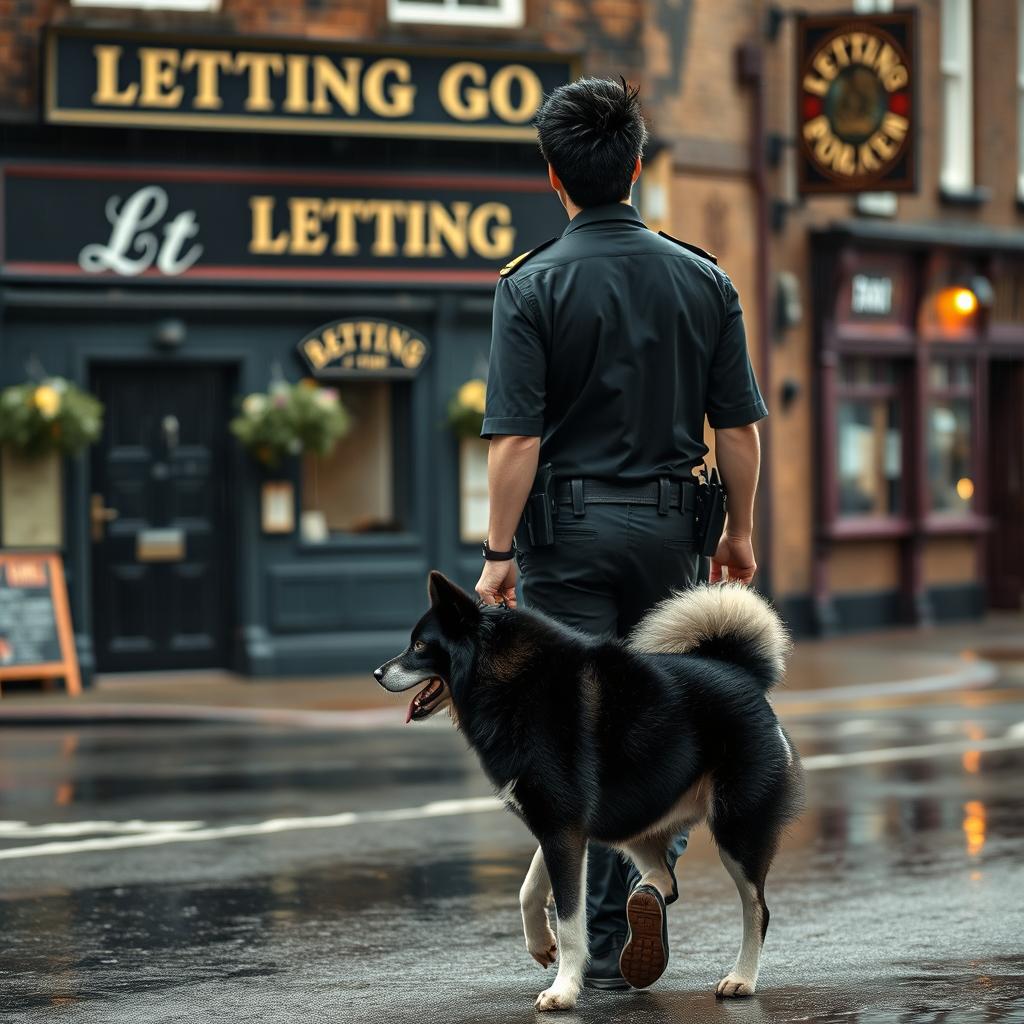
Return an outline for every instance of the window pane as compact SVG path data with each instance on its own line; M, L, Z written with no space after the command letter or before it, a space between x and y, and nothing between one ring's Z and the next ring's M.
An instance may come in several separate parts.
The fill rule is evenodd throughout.
M974 489L971 461L971 447L972 435L971 422L972 402L968 398L934 399L929 406L928 427L928 470L931 506L934 511L944 513L963 513L971 508Z
M895 385L897 376L897 364L893 361L876 359L868 357L845 357L840 360L839 381L842 386L849 387L885 385Z
M348 435L339 441L330 456L307 455L303 462L303 510L322 513L329 532L357 533L399 530L403 528L395 509L394 482L394 447L392 405L400 390L387 381L343 383L339 388L341 400L352 417L352 427Z
M880 399L876 400L844 399L838 403L838 458L839 510L842 515L886 516L899 514L902 507L901 479L902 447L899 406L895 400Z
M973 383L973 365L970 360L962 359L937 359L932 362L929 369L929 383L933 390L946 390L969 389Z

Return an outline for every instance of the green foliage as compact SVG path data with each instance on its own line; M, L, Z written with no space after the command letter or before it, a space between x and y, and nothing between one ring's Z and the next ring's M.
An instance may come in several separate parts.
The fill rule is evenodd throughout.
M103 422L103 406L96 398L63 378L54 377L38 382L27 382L9 387L0 392L0 445L9 446L25 457L38 457L54 452L72 456L97 441L101 435Z
M448 403L448 425L459 438L479 438L484 416L486 385L482 379L473 379L464 383Z
M284 458L310 452L322 455L329 455L337 441L350 430L350 418L335 389L321 387L308 378L294 385L279 381L273 384L268 393L252 393L242 400L239 414L230 422L230 429L255 459L271 467L278 467Z

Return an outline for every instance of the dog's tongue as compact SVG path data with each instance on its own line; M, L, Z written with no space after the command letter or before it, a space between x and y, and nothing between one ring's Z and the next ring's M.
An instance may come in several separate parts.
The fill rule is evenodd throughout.
M409 724L412 720L412 717L417 704L416 698L413 698L409 705L407 709L407 713L405 719L405 724Z

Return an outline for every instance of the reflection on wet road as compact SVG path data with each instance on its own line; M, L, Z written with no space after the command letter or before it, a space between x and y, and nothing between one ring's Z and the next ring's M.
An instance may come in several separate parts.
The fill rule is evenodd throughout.
M532 996L548 982L523 949L516 896L533 842L517 819L492 808L490 790L460 738L444 726L325 733L235 725L139 725L0 730L0 922L6 949L0 968L0 1019L15 1021L399 1022L533 1021ZM996 684L990 691L946 695L942 700L867 701L792 707L785 722L808 761L808 810L792 831L767 885L772 915L759 994L749 1001L715 1002L711 989L735 954L740 924L736 893L701 832L680 864L681 899L670 911L672 962L664 978L648 993L585 993L569 1021L901 1022L1024 1021L1024 805L1024 691Z

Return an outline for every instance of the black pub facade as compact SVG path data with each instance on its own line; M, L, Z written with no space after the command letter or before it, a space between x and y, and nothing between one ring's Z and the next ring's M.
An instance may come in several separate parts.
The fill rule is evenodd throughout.
M8 125L0 176L2 210L0 386L37 374L66 378L98 396L106 408L102 440L63 467L61 536L77 645L84 672L223 667L254 675L363 670L399 644L423 603L427 569L441 565L472 583L486 508L483 444L454 434L446 411L454 396L485 375L493 285L501 264L564 228L564 213L546 183L529 124L543 93L574 75L570 60L551 54L184 37L80 26L50 29L43 38L42 110L37 121ZM271 468L250 457L228 430L246 396L307 377L337 388L352 426L329 456L303 455ZM17 524L4 520L4 546L18 546Z

